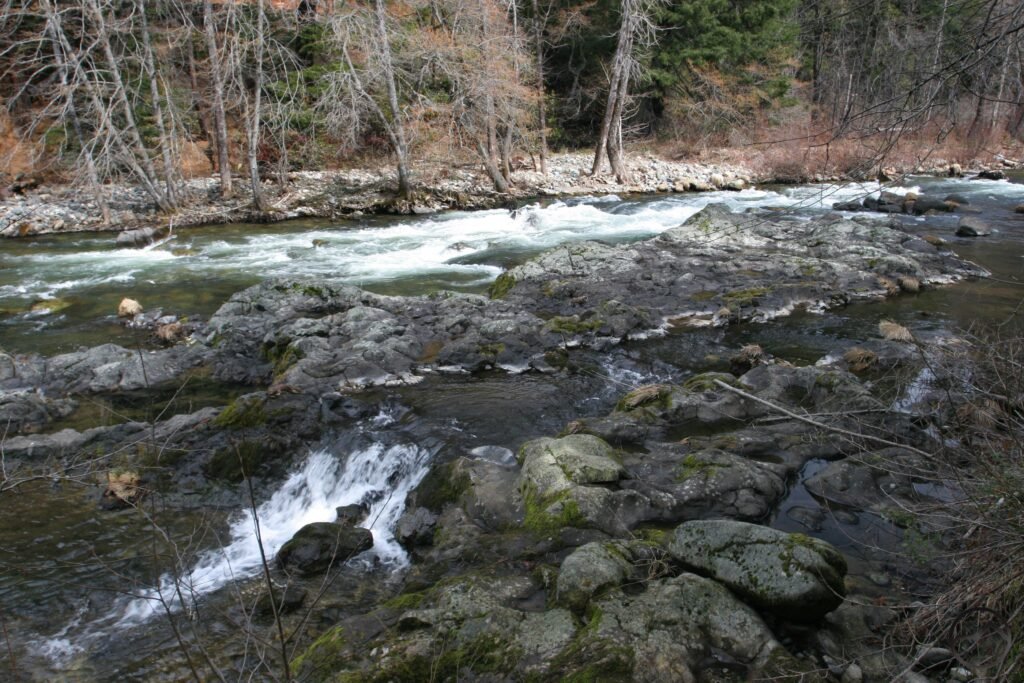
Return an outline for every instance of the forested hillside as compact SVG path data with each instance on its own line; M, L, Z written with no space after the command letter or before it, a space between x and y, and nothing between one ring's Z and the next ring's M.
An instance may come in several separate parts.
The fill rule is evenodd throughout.
M395 163L400 192L409 192L418 160L455 158L482 165L498 192L507 189L514 166L543 168L547 149L596 148L622 176L621 156L632 141L651 141L665 155L684 155L719 146L781 145L779 175L801 175L800 154L842 141L853 147L829 146L831 153L849 155L840 171L865 173L880 166L897 138L945 143L949 154L966 154L1024 133L1024 5L1006 0L444 0L360 1L21 0L5 4L0 22L4 113L0 121L5 172L53 174L94 188L114 178L141 184L159 208L172 211L182 200L177 189L185 176L218 172L227 197L244 181L261 204L260 181L289 171L371 162Z

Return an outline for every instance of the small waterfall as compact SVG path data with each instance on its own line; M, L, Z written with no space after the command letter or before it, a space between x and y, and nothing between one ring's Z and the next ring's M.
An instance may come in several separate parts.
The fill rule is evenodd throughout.
M431 452L416 445L396 445L388 447L376 442L367 448L352 452L344 462L326 450L314 451L257 510L265 554L270 562L280 548L305 524L335 520L337 506L362 503L370 510L364 525L373 532L374 546L354 561L378 563L393 569L403 567L409 560L392 533L404 509L406 496L427 473ZM175 610L191 606L195 601L235 580L249 578L262 571L260 551L251 512L243 512L230 525L230 540L224 547L202 553L191 567L179 575L165 574L157 586L118 604L109 613L76 637L77 624L70 625L49 639L37 644L37 651L58 665L109 632L137 626L164 610L161 600Z

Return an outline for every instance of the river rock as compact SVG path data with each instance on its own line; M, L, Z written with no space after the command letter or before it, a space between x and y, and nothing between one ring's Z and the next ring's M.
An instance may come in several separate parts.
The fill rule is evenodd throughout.
M805 488L814 495L833 504L854 509L882 512L895 505L895 501L908 501L913 499L912 480L900 471L908 471L913 462L907 459L907 453L901 449L886 449L873 453L865 453L829 464L804 482ZM899 462L900 466L894 466L893 462Z
M540 471L539 461L550 462L560 469L564 476L575 484L601 484L617 482L623 475L624 471L619 456L608 444L596 437L584 434L576 434L557 439L542 439L528 443L523 448L520 456L525 469L527 460ZM539 489L545 492L557 492L554 487L542 484Z
M142 313L143 309L142 305L136 300L128 298L123 298L118 307L118 317L125 318L132 318Z
M766 527L736 521L714 520L686 522L674 531L667 546L669 554L684 565L711 576L757 607L794 621L813 622L840 605L845 594L844 580L847 565L841 553L827 543L801 534L789 534Z
M69 416L79 405L70 399L48 397L42 392L30 389L16 389L14 390L0 390L0 424L11 434L38 430L48 423Z
M120 247L135 247L135 248L148 246L168 236L170 231L168 227L148 227L138 229L126 230L119 233L116 239L116 245Z
M306 524L293 537L282 546L277 555L277 562L282 569L295 571L301 575L308 576L322 573L332 567L338 567L349 559L373 546L373 537L369 530L356 527L350 527L328 522Z
M1007 176L1002 170L981 170L976 177L977 179L996 180L1005 180Z
M607 543L588 543L578 548L563 561L558 575L555 598L558 603L578 612L582 612L594 595L608 588L621 585L632 572L631 558L632 554L624 544L609 542Z
M361 504L349 504L351 505L340 506L336 508L336 517L335 522L346 526L356 526L365 520L368 513L368 506Z
M438 519L437 515L422 507L418 507L414 510L406 512L399 520L395 530L395 537L404 547L411 547L421 545L426 545L432 542Z
M955 203L938 199L934 197L922 195L917 197L908 207L907 213L912 213L915 215L923 215L929 213L947 213L953 211L956 207Z
M623 492L613 491L605 486L616 482L625 472L613 449L600 439L590 435L578 434L556 439L538 439L525 444L518 455L522 468L518 481L518 488L525 503L525 526L539 533L552 533L564 527L588 527L600 529L613 534L623 534L629 525L620 508L633 495ZM642 505L642 500L632 500L633 504Z
M640 680L660 683L706 680L772 680L786 672L798 678L810 668L788 654L758 614L740 601L729 589L713 580L684 572L676 577L649 581L643 594L631 597L616 589L591 604L600 616L580 638L578 654L568 659L577 672L586 672L600 679L600 673L609 674L608 680ZM621 659L609 658L609 648L626 648Z
M1024 214L1024 204L1020 204L1015 207L1014 212L1018 214Z
M983 220L973 216L965 216L960 219L956 233L957 236L966 237L974 237L989 236L991 233L991 227Z

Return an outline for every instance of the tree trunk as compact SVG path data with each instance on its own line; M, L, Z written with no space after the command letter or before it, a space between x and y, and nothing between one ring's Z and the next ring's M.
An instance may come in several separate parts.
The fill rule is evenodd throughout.
M96 0L90 0L88 6L95 25L97 41L101 48L108 63L109 75L113 82L114 90L113 97L119 102L124 120L122 133L127 135L130 142L129 147L133 156L132 162L137 174L161 211L169 212L175 207L166 194L159 190L157 174L138 128L133 107L128 99L126 88L117 59L113 52L103 13Z
M505 178L510 185L512 184L512 166L511 161L514 139L514 127L507 124L501 145L501 169Z
M624 103L619 100L628 95L629 73L637 18L635 0L623 0L621 4L622 14L616 50L614 55L607 102L595 150L595 155L591 175L599 173L604 159L604 155L611 143L611 138L620 124Z
M205 40L209 59L212 90L212 108L214 116L216 132L216 144L218 156L218 168L221 178L221 194L223 198L230 198L233 194L232 174L229 159L228 137L226 115L224 100L224 87L219 50L217 43L212 4L211 0L204 0L203 7L204 29Z
M192 102L198 113L198 121L201 134L208 142L206 153L208 160L215 172L219 170L217 166L217 146L212 124L210 120L210 110L198 95L200 91L195 56L194 45L189 40L188 55L189 76L192 95Z
M263 73L264 31L265 14L264 9L264 0L257 0L257 22L255 54L254 58L255 78L253 89L252 101L249 105L249 116L247 154L253 206L258 211L266 211L267 207L263 194L259 168L259 161L258 156L260 137Z
M543 175L547 176L547 156L548 152L547 145L546 104L544 74L543 27L540 17L538 0L532 0L532 5L534 17L534 32L536 56L538 108L540 145L539 153L540 163L540 170Z
M87 182L97 204L100 208L103 220L103 225L108 226L111 222L111 217L109 205L103 193L91 146L85 137L78 114L74 98L74 93L69 81L67 65L62 54L62 47L57 32L61 28L55 23L56 17L48 17L49 24L48 30L51 34L52 50L58 71L65 102L65 107L85 162ZM46 9L50 9L49 3L46 3Z
M508 185L493 157L487 150L483 141L479 140L476 143L477 150L482 159L485 169L495 188L500 193L507 193L509 189Z
M158 74L156 69L148 23L146 19L146 9L142 0L136 0L137 11L140 18L144 53L144 60L150 83L150 91L151 103L159 135L161 152L164 169L164 180L166 193L169 201L173 206L178 204L175 185L176 171L173 154L174 146L165 121L161 95L158 84Z
M391 49L389 37L387 32L386 15L383 0L375 0L375 11L380 43L381 58L387 90L388 101L391 117L389 131L397 161L398 189L398 194L406 199L410 198L412 193L408 167L408 151L401 111L398 100L394 69L391 57Z

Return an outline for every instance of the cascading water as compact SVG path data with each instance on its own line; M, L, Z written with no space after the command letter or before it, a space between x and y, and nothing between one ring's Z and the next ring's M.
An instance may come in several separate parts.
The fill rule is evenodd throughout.
M334 520L338 506L361 503L367 505L369 511L364 525L373 533L374 547L353 560L399 568L407 564L407 556L392 534L403 511L406 498L427 472L431 451L416 445L397 445L386 447L378 442L351 453L344 462L325 449L312 452L267 501L259 505L256 510L265 554L271 561L281 546L306 524ZM77 624L70 625L51 638L38 644L38 652L58 664L111 631L136 627L166 608L179 610L183 598L189 607L202 597L233 581L257 575L262 569L260 550L251 513L243 513L230 525L230 540L224 547L203 553L191 567L183 567L180 575L165 574L157 586L116 604L109 614L88 626L85 632L76 634Z

